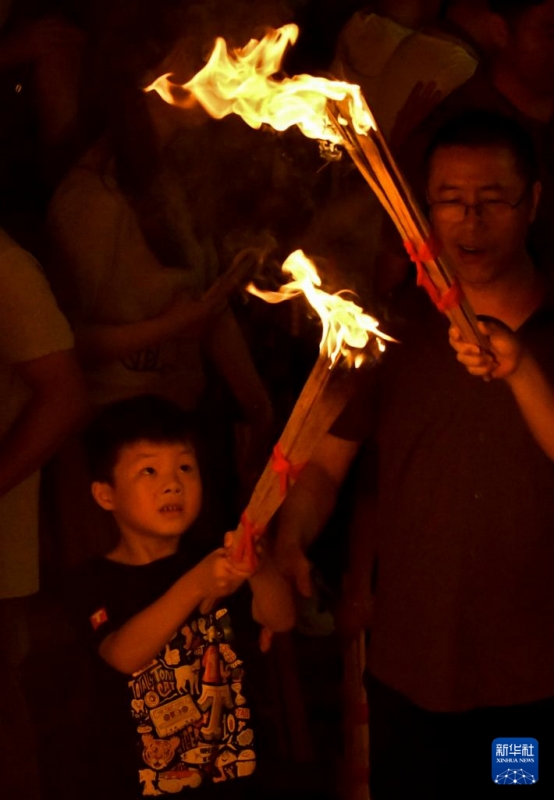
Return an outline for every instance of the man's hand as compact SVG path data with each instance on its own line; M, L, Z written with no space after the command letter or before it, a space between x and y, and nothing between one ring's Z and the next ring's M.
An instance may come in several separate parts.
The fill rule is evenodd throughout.
M488 379L493 378L508 378L516 372L521 362L523 351L523 347L517 336L501 322L479 322L479 328L486 335L490 345L490 351L486 352L476 345L463 340L461 333L457 327L451 326L449 334L450 343L456 352L458 361L464 365L470 374Z

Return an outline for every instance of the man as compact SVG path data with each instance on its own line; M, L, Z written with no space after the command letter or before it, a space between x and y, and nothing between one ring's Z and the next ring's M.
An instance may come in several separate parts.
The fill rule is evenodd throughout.
M21 680L21 670L28 648L27 601L38 589L38 501L39 468L53 453L67 433L76 426L84 411L84 393L81 376L72 352L73 338L67 322L60 312L37 263L0 229L0 601L0 746L2 754L2 769L0 773L0 796L16 800L35 800L38 796L38 777L32 737Z
M389 346L382 362L370 375L374 386L361 390L315 453L284 505L276 547L283 568L304 595L309 592L309 565L305 553L330 514L337 491L364 437L377 446L377 481L360 475L362 516L355 525L363 537L351 571L359 573L365 551L365 587L374 584L373 620L368 653L372 800L414 797L453 798L477 786L481 794L491 788L491 740L502 735L536 737L548 759L547 733L554 708L554 653L551 634L554 605L550 584L554 566L554 466L549 459L554 402L549 379L553 379L554 316L544 305L544 286L525 248L527 231L537 211L540 189L531 144L523 131L509 119L482 112L466 115L440 130L428 157L427 194L433 228L475 313L499 320L518 335L502 334L502 327L489 328L495 359L503 365L505 343L521 342L525 356L509 369L488 371L506 377L486 382L467 374L448 346L448 322L421 291L403 290L395 314L405 317L395 334L402 344ZM544 763L540 784L553 781Z
M490 50L472 77L443 100L406 141L399 153L399 160L411 184L423 194L424 182L421 172L421 158L435 132L449 120L468 110L480 109L497 111L516 120L531 136L538 157L540 178L544 189L536 221L530 231L530 245L536 264L548 273L552 273L550 228L554 210L554 134L552 122L554 115L554 61L552 57L552 44L554 33L554 0L488 0L490 12L488 19L490 38Z

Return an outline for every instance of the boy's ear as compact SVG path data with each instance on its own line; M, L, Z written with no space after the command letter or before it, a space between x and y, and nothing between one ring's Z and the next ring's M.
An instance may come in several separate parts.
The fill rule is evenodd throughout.
M91 491L95 501L105 510L110 511L114 510L113 488L109 483L96 481L91 484Z

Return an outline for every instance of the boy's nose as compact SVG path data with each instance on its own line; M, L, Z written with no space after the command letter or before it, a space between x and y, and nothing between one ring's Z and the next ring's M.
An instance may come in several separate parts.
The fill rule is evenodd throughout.
M166 485L164 489L164 493L174 492L178 494L182 492L182 485L179 476L173 476L167 479Z

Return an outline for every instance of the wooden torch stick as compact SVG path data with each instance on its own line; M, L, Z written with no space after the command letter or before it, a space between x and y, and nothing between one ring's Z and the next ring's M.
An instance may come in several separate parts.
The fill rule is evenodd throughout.
M315 448L329 429L353 394L357 385L356 370L347 365L343 357L339 364L332 365L329 357L323 351L319 356L306 382L272 455L255 487L252 495L235 532L235 540L232 550L237 561L254 558L252 540L263 533L268 523L281 504L304 464L308 461ZM357 352L366 358L360 369L364 370L373 364L378 356L378 347L375 337L371 337L365 348Z
M442 298L458 286L457 280L445 257L433 254L430 247L430 227L409 186L400 171L382 135L377 128L364 135L356 132L346 103L330 102L328 104L328 113L332 123L343 140L345 148L366 181L374 191L398 230L404 242L409 242L418 256L414 258L425 271L437 293L436 300ZM459 288L456 294L456 302L442 308L449 318L460 330L464 339L487 350L487 341L479 329L477 319L470 305Z

